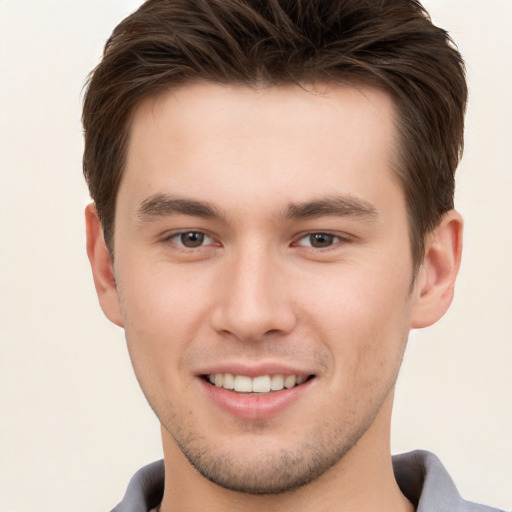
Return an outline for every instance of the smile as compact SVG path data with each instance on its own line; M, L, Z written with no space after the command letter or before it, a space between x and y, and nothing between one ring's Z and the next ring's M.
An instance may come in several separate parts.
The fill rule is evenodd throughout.
M252 378L244 375L234 375L230 373L217 373L207 375L206 378L210 383L217 387L240 393L267 393L289 389L302 384L312 376L304 375L284 375L280 374L272 375L263 375Z
M245 371L241 368L237 371L213 371L200 374L198 379L207 397L219 408L233 417L249 420L261 420L269 418L281 413L301 400L304 395L316 388L316 374L298 372L292 373L283 369L257 369L253 367Z

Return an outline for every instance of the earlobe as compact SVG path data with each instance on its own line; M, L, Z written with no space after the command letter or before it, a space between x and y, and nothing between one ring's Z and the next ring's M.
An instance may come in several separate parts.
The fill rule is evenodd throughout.
M91 267L96 290L101 308L109 320L118 326L123 327L122 317L111 257L104 240L102 228L95 205L90 203L86 208L85 212L87 247L87 252Z
M439 320L448 309L453 299L455 282L459 269L462 250L462 237L463 223L462 218L458 212L452 210L445 214L441 221L432 233L426 239L424 260L418 272L413 293L415 294L411 318L411 328L421 328L429 326Z

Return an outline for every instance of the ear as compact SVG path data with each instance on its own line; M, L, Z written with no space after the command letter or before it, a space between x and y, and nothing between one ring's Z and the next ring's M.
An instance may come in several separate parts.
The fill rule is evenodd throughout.
M453 298L455 281L459 270L462 250L462 239L463 223L462 218L458 212L452 210L445 214L441 221L432 233L426 238L425 256L422 264L419 269L414 288L415 297L412 309L411 322L411 328L422 328L431 325L439 320L449 308Z
M110 321L119 326L123 327L121 311L112 263L110 255L105 243L102 228L96 208L94 204L89 204L86 208L85 212L87 247L87 253L91 266L96 290L101 307L104 313Z

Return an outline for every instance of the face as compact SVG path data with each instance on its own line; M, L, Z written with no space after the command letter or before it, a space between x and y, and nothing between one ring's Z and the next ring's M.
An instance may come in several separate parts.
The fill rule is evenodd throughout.
M305 484L340 464L345 454L380 441L388 424L392 392L408 335L415 293L410 291L413 272L404 195L392 171L395 136L393 103L385 93L369 88L321 86L311 93L295 85L255 90L202 83L177 89L143 102L134 116L124 176L119 191L115 223L115 272L121 315L136 376L163 426L165 446L178 448L203 476L224 487L252 493L278 492Z

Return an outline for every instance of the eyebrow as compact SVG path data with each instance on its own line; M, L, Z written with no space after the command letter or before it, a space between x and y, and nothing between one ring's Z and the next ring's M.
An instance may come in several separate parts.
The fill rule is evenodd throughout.
M142 201L137 211L137 217L142 221L149 221L156 218L174 215L185 215L212 219L225 220L224 214L214 206L206 202L170 196L163 194L156 194Z
M317 218L325 216L344 216L374 218L378 217L378 213L374 206L362 199L348 195L346 196L332 196L316 200L297 203L290 203L277 218L283 220L295 219L296 220ZM207 202L161 194L155 194L142 201L137 211L137 216L141 221L146 222L156 218L177 215L185 215L218 220L225 221L226 217L222 211Z
M325 216L342 216L359 217L374 218L378 217L378 213L375 207L370 203L360 198L349 195L345 196L332 196L312 201L300 203L291 203L281 216L285 219L304 219L317 218Z

